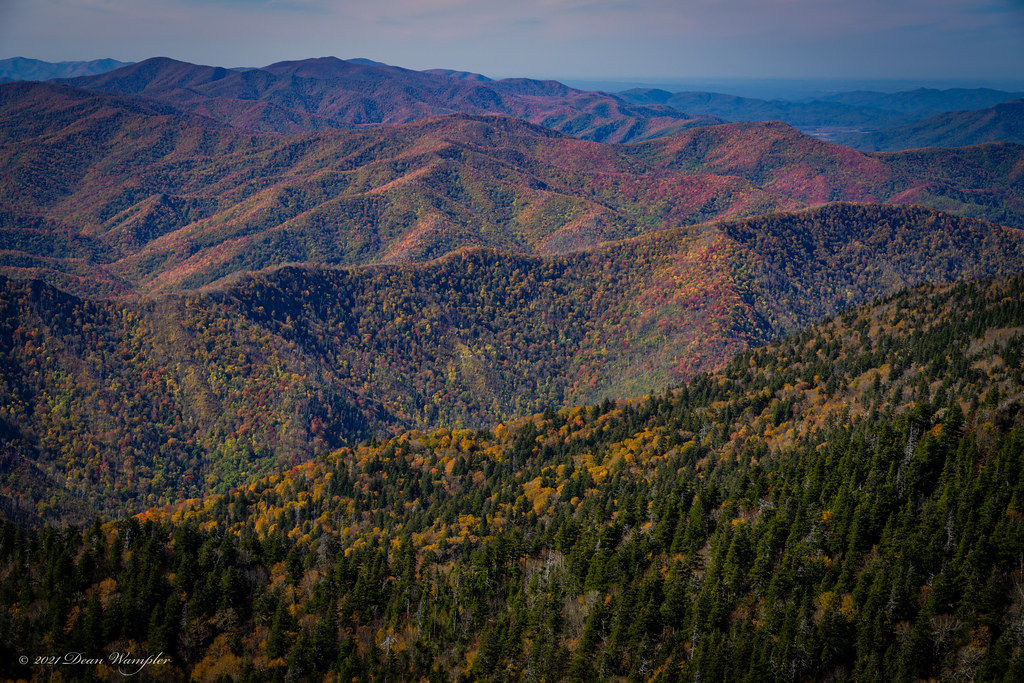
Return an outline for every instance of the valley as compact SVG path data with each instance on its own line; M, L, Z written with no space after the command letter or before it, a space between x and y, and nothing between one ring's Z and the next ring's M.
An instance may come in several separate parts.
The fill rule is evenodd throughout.
M84 652L101 662L60 671L68 680L120 680L113 653L161 654L142 667L152 680L821 681L1018 680L1024 673L1021 571L1024 431L1024 151L1017 125L1020 94L983 88L839 93L799 102L650 89L614 93L578 90L550 80L490 77L453 69L409 70L370 60L328 57L230 69L161 58L52 64L17 58L1 64L0 123L0 678L43 681L40 653Z

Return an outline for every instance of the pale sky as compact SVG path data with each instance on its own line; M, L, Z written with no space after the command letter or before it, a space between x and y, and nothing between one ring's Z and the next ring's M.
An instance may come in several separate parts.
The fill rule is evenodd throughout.
M111 58L133 62L157 55L217 66L262 66L276 61L332 55L343 58L364 57L411 69L448 68L480 72L492 77L515 76L606 79L741 78L876 78L975 79L1024 78L1024 0L634 0L138 0L0 0L0 58L21 56L53 61Z

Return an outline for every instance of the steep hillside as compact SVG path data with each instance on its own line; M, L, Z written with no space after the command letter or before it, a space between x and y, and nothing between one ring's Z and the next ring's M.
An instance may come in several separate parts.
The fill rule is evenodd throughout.
M147 104L48 84L4 86L0 161L10 179L0 190L11 247L5 258L6 272L53 267L53 284L68 286L83 265L78 255L59 260L67 235L38 227L56 222L71 226L98 251L93 264L142 291L200 286L236 271L292 262L361 263L428 259L464 246L487 246L527 252L560 253L661 228L725 216L752 215L801 204L757 189L742 179L656 173L612 147L568 137L514 119L453 117L355 133L333 132L289 137L244 135L195 116L173 120L165 105Z
M944 113L909 124L867 134L840 136L835 141L866 151L893 151L929 147L959 147L991 142L1007 142L1024 144L1024 98L978 110Z
M882 201L882 191L891 173L885 161L851 149L814 139L781 122L753 122L721 125L626 147L629 153L660 168L690 173L709 173L743 177L758 185L807 202L823 202L841 198L853 201Z
M893 171L892 192L888 201L897 204L917 204L1018 228L1024 227L1024 146L1007 143L988 143L980 145L953 149L930 148L872 155L884 161Z
M810 137L781 122L762 123L738 123L697 129L667 138L623 147L624 152L656 167L681 172L718 174L741 177L766 190L812 204L834 200L887 202L897 204L917 204L1024 229L1024 146L1009 143L981 145L949 150L913 150L888 154L867 154Z
M781 122L728 123L682 114L659 92L638 93L639 103L550 81L406 70L367 60L321 58L235 71L158 59L66 82L0 84L0 679L246 680L733 681L1024 680L1024 146L1008 143L867 153L810 137ZM990 97L993 93L921 91L886 111ZM164 657L141 665L48 662L62 655ZM866 114L874 95L801 109Z
M619 146L588 142L507 117L450 116L391 127L285 136L245 134L204 117L181 115L167 104L93 93L56 84L0 85L0 165L6 177L0 188L0 270L11 277L40 277L61 288L87 295L169 292L202 287L244 271L291 263L350 265L428 260L467 246L540 254L564 253L654 231L721 218L750 216L838 199L923 204L1016 227L1024 226L1024 197L1021 192L1024 147L1004 145L874 156L814 140L783 124L736 124L713 126L650 143Z
M288 268L240 279L218 291L129 304L81 300L36 282L4 281L0 407L4 434L1 489L16 508L52 518L78 518L99 511L129 510L247 481L271 468L301 461L353 439L407 428L444 425L474 428L541 410L656 392L721 364L735 353L847 307L915 283L1013 273L1024 269L1024 244L1016 231L915 208L832 205L815 210L664 231L587 252L542 258L479 250L463 251L426 264L336 270Z
M0 376L0 467L5 515L16 519L77 518L104 510L111 514L171 496L188 495L247 481L259 473L302 460L329 443L370 434L384 412L336 383L323 382L304 374L303 359L240 318L215 317L215 312L188 301L154 303L140 310L75 298L41 283L2 280L0 351L4 368Z
M108 93L159 100L188 111L210 117L247 132L295 133L327 129L405 123L452 113L513 116L586 139L615 142L644 139L696 125L719 122L714 119L700 120L672 108L632 105L614 95L576 90L555 82L524 79L486 81L438 72L420 72L363 60L349 61L330 57L277 63L258 69L237 70L195 65L159 57L102 75L68 80L70 85Z
M1019 556L1023 541L1024 455L1024 279L1016 278L916 290L855 311L771 347L742 354L716 374L700 376L679 391L635 401L548 413L486 430L411 432L384 443L346 449L227 494L149 511L141 517L85 530L21 530L5 523L0 548L0 596L4 609L0 674L25 677L33 669L16 663L17 655L44 644L62 651L162 653L170 660L146 669L154 677L207 680L242 671L254 681L288 677L513 680L595 680L625 677L652 681L811 680L1014 680L1024 673Z

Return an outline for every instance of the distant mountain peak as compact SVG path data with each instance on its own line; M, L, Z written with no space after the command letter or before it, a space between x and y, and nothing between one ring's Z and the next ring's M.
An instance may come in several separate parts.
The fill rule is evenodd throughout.
M350 58L352 59L343 60L351 64L356 64L365 66L369 66L388 67L392 65L381 62L373 60L366 58Z
M12 58L0 60L0 82L19 81L43 81L58 78L70 78L84 76L96 75L130 65L132 62L123 62L108 58L85 61L48 62L19 56Z
M961 147L993 142L1024 144L1024 99L1016 99L983 109L946 112L904 125L870 133L853 134L839 137L837 141L864 151L875 152L886 152L929 147Z
M575 90L556 80L541 80L525 78L506 78L495 82L495 85L506 91L525 96L564 96Z
M421 72L423 73L438 76L442 76L458 80L471 81L485 83L494 82L491 78L478 73L447 69L428 69Z
M365 65L348 61L332 56L298 60L290 60L278 62L262 67L262 70L278 75L291 75L314 78L330 78Z
M519 78L496 81L460 72L425 72L380 64L364 59L346 61L332 56L280 62L252 70L230 70L219 67L197 66L166 58L156 58L106 74L70 80L69 85L121 95L139 95L166 102L180 109L212 118L248 132L296 133L304 131L398 124L458 112L515 116L579 137L608 142L623 142L656 137L686 128L720 121L706 117L697 119L668 107L631 104L612 94L576 90L556 81Z

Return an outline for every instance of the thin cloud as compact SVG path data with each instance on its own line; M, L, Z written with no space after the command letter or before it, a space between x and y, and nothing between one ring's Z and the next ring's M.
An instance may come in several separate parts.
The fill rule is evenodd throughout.
M133 61L160 53L195 62L242 66L326 54L366 57L411 68L447 67L493 75L547 75L608 77L722 75L750 76L967 75L991 76L1024 74L1023 0L750 0L517 0L132 0L0 0L0 44L10 51L53 61L108 56Z

